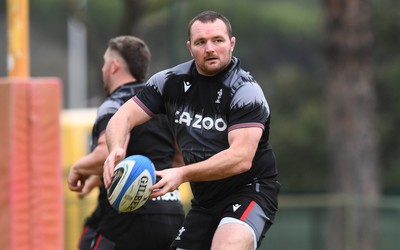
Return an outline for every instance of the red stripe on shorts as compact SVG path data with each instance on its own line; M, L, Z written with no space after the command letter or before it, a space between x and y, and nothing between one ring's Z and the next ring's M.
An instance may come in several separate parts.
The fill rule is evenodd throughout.
M101 234L100 234L97 239L95 245L93 249L94 250L98 249L102 236Z
M240 219L240 220L244 221L248 215L251 211L255 204L255 201L252 201L246 209L242 215Z

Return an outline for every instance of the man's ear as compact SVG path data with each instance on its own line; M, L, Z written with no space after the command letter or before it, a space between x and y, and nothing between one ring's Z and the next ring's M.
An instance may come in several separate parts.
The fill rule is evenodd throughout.
M114 73L121 67L120 61L116 58L114 58L113 60L112 58L111 72Z
M187 47L192 57L193 57L193 55L191 51L191 45L190 41L187 41Z
M231 43L231 52L233 52L236 42L236 38L234 36L230 39L231 41L230 40Z

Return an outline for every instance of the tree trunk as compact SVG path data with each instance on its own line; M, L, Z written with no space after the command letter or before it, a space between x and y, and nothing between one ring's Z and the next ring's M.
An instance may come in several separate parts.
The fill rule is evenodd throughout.
M140 19L144 16L147 6L147 0L123 0L123 9L119 32L120 35L129 35L138 36L137 31L138 27L137 26Z
M375 93L372 74L372 48L373 38L370 21L370 7L367 0L325 0L326 20L326 55L328 70L327 74L328 130L328 142L331 168L331 192L342 196L345 206L331 209L328 214L326 249L331 250L378 250L378 212L377 203L380 192L378 164L377 135L374 122L375 112Z

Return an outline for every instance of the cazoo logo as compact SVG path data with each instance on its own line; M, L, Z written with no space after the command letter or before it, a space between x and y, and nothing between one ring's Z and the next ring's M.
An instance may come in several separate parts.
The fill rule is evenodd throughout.
M196 114L192 118L191 116L188 112L184 112L180 113L179 111L176 111L175 115L176 119L175 118L175 123L180 124L187 125L185 126L196 128L209 130L214 129L218 131L222 131L226 130L227 126L226 122L221 118L214 119L210 117L203 117L202 115Z

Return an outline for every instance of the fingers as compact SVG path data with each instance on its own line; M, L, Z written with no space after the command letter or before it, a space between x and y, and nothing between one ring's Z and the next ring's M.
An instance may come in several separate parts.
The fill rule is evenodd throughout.
M87 188L87 185L85 185L82 189L77 195L79 199L83 199L86 195L90 193L91 189L92 188Z
M69 183L68 185L70 190L74 192L81 192L84 186L84 180L79 180L81 181L78 181L74 183Z
M78 191L77 196L79 199L83 199L86 195L88 193L83 192L79 192Z
M105 188L109 188L114 172L115 165L119 162L125 157L125 153L124 149L119 148L111 152L107 158L104 164L104 167L103 176Z
M150 195L150 199L160 197L158 196L162 196L167 193L168 192L166 192L162 189L157 189L159 190L153 191Z
M151 188L152 194L151 192L150 198L155 198L164 194L164 192L163 188L165 188L165 181L160 174L160 172L159 171L155 171L157 177L157 181Z
M174 180L173 175L169 175L167 174L171 172L165 171L156 171L156 176L161 177L161 179L151 187L152 192L150 196L150 198L154 198L165 195L165 194L174 190L178 187L180 183L176 183Z
M110 186L113 173L114 169L114 155L112 154L110 154L106 160L104 164L103 178L104 182L105 188L107 188Z
M163 185L165 186L157 187L162 184L156 183L158 184L153 185L152 190L151 188L152 192L149 198L154 198L165 195L167 193L172 191L176 189L178 187L171 186L167 184Z
M68 188L72 191L76 192L80 192L82 189L85 182L85 178L84 178L77 173L74 168L71 168L68 178L67 183L68 181Z
M150 195L150 198L155 198L163 195L170 191L166 184L164 186L161 182L160 184L161 181L157 183L151 188L152 191Z

